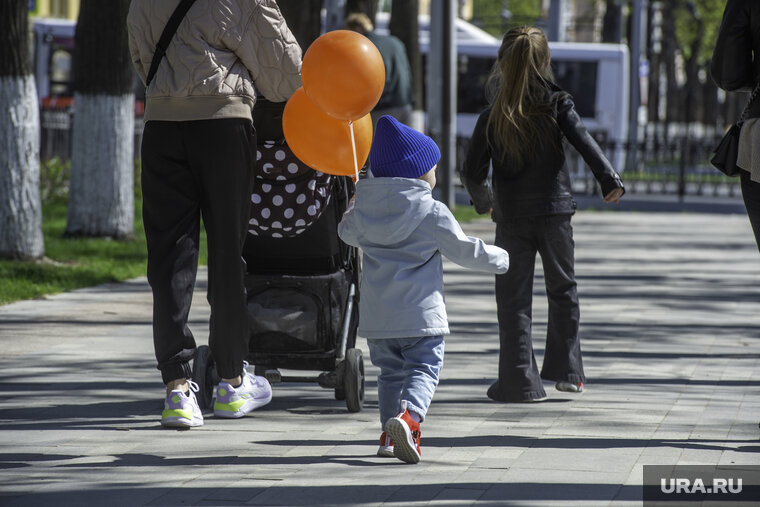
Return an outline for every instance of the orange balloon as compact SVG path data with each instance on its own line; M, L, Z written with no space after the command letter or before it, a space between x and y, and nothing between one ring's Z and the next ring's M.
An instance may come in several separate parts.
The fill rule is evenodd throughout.
M283 130L287 143L297 158L313 169L333 175L348 176L355 174L354 159L349 122L336 119L326 114L310 101L302 86L288 100L283 113ZM365 116L353 122L358 169L362 168L368 157L372 139L372 121L370 115Z
M355 120L363 117L371 111L377 103L382 93L385 82L385 68L380 52L368 38L356 32L348 30L335 30L322 35L313 42L304 55L301 72L303 86L312 102L329 115L342 120Z

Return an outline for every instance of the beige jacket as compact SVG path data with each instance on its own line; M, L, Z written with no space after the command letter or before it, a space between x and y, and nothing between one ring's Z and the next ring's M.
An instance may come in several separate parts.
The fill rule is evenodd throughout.
M178 121L225 118L251 118L257 93L274 102L284 102L301 84L300 72L302 52L274 0L197 0L180 24L146 93L145 121L154 120ZM158 39L180 0L132 0L127 19L130 51L134 65L141 79L145 82Z

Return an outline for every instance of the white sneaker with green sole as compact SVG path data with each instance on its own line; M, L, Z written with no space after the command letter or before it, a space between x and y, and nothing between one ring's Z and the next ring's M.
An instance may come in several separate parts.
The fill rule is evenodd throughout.
M268 404L272 398L272 390L271 386L266 378L248 373L244 368L241 386L235 387L226 382L220 382L216 389L216 396L214 404L214 416L222 418L240 418L254 410Z
M161 424L166 427L186 428L202 426L204 422L202 412L198 404L195 394L199 388L197 384L192 381L188 381L190 389L187 393L181 390L173 390L166 397L162 414Z

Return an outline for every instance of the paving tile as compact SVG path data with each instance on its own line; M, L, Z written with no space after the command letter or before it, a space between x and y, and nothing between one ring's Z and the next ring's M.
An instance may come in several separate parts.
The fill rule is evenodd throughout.
M370 362L365 339L356 340L365 357L366 380L365 411L351 414L332 392L310 383L276 384L272 404L239 421L218 420L208 413L203 428L177 432L159 427L164 389L154 363L151 335L151 296L145 278L0 307L0 505L200 505L529 505L640 506L642 466L688 464L756 465L760 449L760 361L759 262L746 217L727 215L611 213L578 212L574 219L584 361L588 382L582 395L559 393L546 381L549 402L528 405L494 403L484 394L498 372L498 333L492 275L476 273L445 262L446 298L452 332L440 384L423 429L423 459L417 466L375 456L380 429L377 412L376 369ZM543 359L548 312L539 259L534 294L534 346L539 364ZM201 268L189 322L200 345L207 341L209 310L205 298L206 270ZM486 220L464 225L468 235L493 238L494 225Z

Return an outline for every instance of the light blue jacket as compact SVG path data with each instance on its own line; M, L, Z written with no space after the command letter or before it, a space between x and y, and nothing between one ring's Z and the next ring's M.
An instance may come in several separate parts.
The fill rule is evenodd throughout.
M430 185L423 180L403 178L371 178L358 181L355 195L338 228L340 238L349 245L361 248L363 255L360 288L360 311L358 334L366 338L395 338L443 335L449 332L443 292L442 254L452 261L464 267L494 273L505 273L510 265L507 251L466 235L446 206L433 199Z

